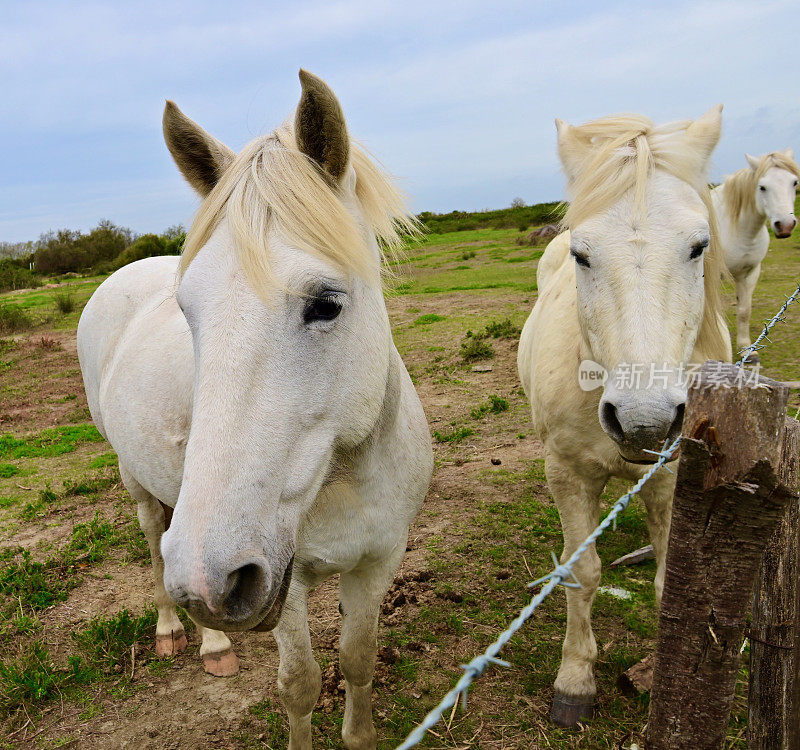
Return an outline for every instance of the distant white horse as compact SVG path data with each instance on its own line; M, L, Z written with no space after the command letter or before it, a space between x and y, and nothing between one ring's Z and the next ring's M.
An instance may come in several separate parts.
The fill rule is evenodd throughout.
M795 201L800 169L795 162L792 148L781 152L773 152L760 157L745 155L749 166L727 177L723 183L712 191L713 202L718 216L721 242L727 267L735 281L737 300L737 349L740 351L750 346L750 323L753 292L760 274L761 264L768 250L769 236L766 224L770 225L778 238L789 237L796 224ZM761 360L754 352L748 358L748 362L755 363Z
M543 443L548 484L560 514L564 538L563 562L598 524L601 492L612 475L636 481L655 459L651 453L680 432L686 394L684 365L712 358L730 361L730 341L721 313L719 283L722 259L717 241L706 175L708 161L720 135L721 105L699 119L656 127L649 119L629 114L606 118L575 127L557 120L559 154L567 177L571 202L563 223L571 230L556 237L545 250L538 271L539 297L523 329L518 354L519 374L531 403L534 426ZM567 626L551 717L568 727L591 715L596 693L593 666L598 654L589 616L601 573L600 557L592 546L574 568L582 589L567 589ZM660 601L675 475L660 469L643 490L649 531L657 556L656 596ZM601 390L579 385L579 373L589 360L604 368L608 376Z
M405 552L408 529L426 493L433 467L429 433L422 406L393 342L380 279L381 245L397 245L400 232L416 228L397 190L350 139L338 100L323 81L301 70L302 94L294 122L252 142L238 155L206 133L169 101L164 112L164 136L178 167L204 200L187 238L183 258L155 258L128 265L104 281L87 305L78 326L79 354L91 413L97 426L118 453L123 481L139 505L139 518L149 543L156 577L157 653L170 654L185 648L186 640L173 601L182 606L199 626L206 669L221 676L236 672L238 663L222 630L273 629L280 654L278 687L289 716L291 749L311 748L311 713L321 690L321 673L312 653L307 618L307 591L335 573L340 573L341 667L347 686L342 738L349 749L376 748L370 701L379 607Z

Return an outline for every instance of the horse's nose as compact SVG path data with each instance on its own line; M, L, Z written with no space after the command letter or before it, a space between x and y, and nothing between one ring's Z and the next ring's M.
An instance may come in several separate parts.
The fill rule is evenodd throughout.
M648 398L636 393L628 394L612 391L604 394L599 406L599 417L601 426L608 436L623 449L624 453L659 450L666 442L671 442L680 434L685 408L685 397L669 394L663 394L655 398Z
M778 219L773 222L773 226L776 236L783 238L788 237L792 232L796 225L796 219L793 215L782 219Z
M245 564L236 567L203 563L200 570L192 570L190 566L176 568L168 564L168 555L165 555L164 584L171 598L201 624L218 629L235 629L239 625L248 623L264 613L265 606L274 599L273 580L269 564L264 556L251 557Z

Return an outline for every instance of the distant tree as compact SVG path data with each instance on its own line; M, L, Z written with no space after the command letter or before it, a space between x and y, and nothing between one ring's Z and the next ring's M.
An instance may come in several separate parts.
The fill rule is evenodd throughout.
M512 200L510 207L513 208L522 208L526 206L524 199L517 197Z
M183 236L185 237L186 231L185 227L181 224L176 224L170 226L163 232L161 236L168 240L176 239L177 238Z

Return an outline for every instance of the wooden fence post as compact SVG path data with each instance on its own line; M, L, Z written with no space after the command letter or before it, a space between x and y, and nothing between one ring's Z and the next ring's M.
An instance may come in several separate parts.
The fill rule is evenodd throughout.
M797 423L785 417L789 387L725 363L707 362L689 389L670 534L646 742L648 750L721 750L726 735L755 576L765 547L790 497L796 496L796 455L793 469L783 466L783 442L797 439Z
M800 502L792 500L767 546L754 590L750 634L750 677L748 731L748 750L800 750ZM783 465L797 467L798 437L796 430L784 440L785 457ZM796 475L791 486L797 485Z

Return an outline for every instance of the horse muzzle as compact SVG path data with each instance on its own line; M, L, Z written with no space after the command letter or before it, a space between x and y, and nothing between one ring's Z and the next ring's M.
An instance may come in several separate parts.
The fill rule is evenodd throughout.
M211 582L204 585L191 585L189 581L197 581L195 576L186 581L168 575L165 568L165 586L171 598L189 614L196 623L208 628L221 631L270 630L274 628L281 615L290 584L294 559L293 554L284 566L270 565L265 558L255 558L226 574L219 574L211 578ZM222 584L214 584L215 580L224 580Z

